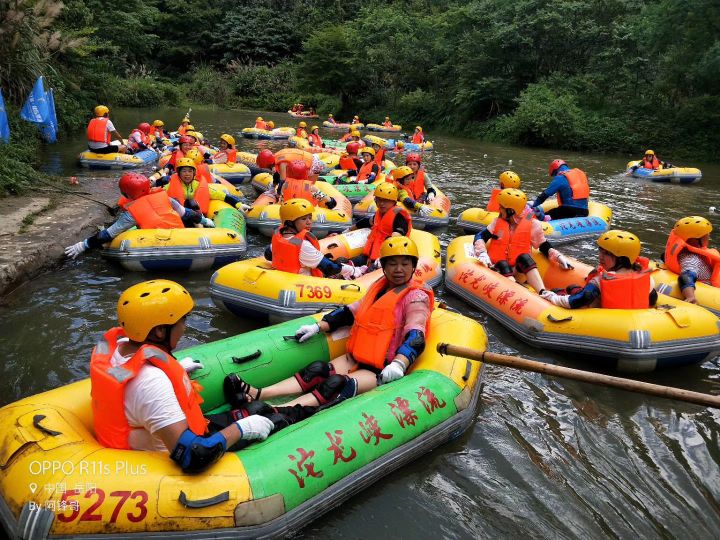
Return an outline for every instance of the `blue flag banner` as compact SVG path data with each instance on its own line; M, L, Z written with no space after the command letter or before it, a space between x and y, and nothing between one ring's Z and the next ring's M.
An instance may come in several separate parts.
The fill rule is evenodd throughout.
M5 109L4 100L2 95L2 91L0 89L0 139L6 143L10 143L10 131L7 114Z
M44 89L43 78L41 75L36 82L21 111L21 118L29 122L37 124L47 142L52 143L56 141L57 137L57 121L55 111L52 89L46 93Z
M46 100L48 104L48 116L45 122L41 126L42 133L45 140L49 143L53 143L57 141L57 134L58 130L56 114L55 111L54 96L52 88L46 93Z

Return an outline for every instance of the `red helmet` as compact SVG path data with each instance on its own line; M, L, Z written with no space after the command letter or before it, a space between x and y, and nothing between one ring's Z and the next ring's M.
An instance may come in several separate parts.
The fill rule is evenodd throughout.
M188 143L193 144L195 143L195 139L192 137L185 135L184 135L179 138L179 144Z
M148 194L150 191L150 182L148 178L139 173L134 172L130 172L122 175L119 181L119 189L124 196L133 200Z
M143 132L147 134L149 134L151 130L151 126L148 122L143 122L138 125L138 129Z
M352 141L354 142L351 142L346 145L346 149L347 153L352 154L357 154L360 148L360 144L356 141Z
M411 153L406 156L406 164L413 162L420 164L422 160L420 154L416 153Z
M290 178L297 179L307 179L308 175L308 168L305 162L301 160L294 160L289 163L287 169L286 176Z
M555 172L563 165L567 165L566 162L560 159L555 159L550 163L549 168L549 174L550 176L554 176Z
M258 155L256 159L256 164L261 168L267 169L272 167L275 163L275 157L272 151L266 149L261 151Z

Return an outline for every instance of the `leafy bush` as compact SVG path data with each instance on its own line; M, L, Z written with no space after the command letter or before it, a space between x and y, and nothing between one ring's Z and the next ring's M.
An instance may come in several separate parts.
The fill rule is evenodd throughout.
M112 77L111 83L106 89L106 94L100 96L101 101L117 106L148 108L162 106L179 106L183 101L183 94L182 87L177 84L159 81L149 77L134 77L126 78Z
M21 120L17 109L9 109L8 114L11 132L10 145L0 141L0 196L17 195L22 193L31 187L39 179L46 177L33 168L37 158L40 145L37 128L33 125Z
M219 72L206 65L202 65L192 73L191 81L186 86L186 94L188 99L194 103L214 104L223 108L232 106L235 101L232 88L232 82L229 74Z

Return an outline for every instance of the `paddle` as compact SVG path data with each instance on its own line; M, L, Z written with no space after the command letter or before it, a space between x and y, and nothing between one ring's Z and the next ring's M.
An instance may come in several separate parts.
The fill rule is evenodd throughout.
M636 392L702 405L715 408L720 408L720 396L711 395L677 388L653 384L644 382L545 363L514 356L499 354L487 351L481 351L440 342L437 347L438 352L459 357L513 368L528 371L536 372Z

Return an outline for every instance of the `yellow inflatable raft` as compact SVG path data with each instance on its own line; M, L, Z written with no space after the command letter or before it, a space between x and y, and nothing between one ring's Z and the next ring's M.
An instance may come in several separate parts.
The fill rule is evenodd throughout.
M650 267L653 271L652 276L655 283L655 288L659 293L667 295L677 299L684 300L684 297L678 285L678 274L669 270L663 262L659 261L650 262ZM697 300L697 305L702 306L720 317L720 288L698 281L696 283L695 296Z
M690 184L698 182L702 177L702 173L700 169L692 167L675 167L656 169L656 170L640 167L633 170L633 167L637 167L641 161L631 161L627 163L626 174L635 178L650 178L653 182L668 183Z
M344 196L333 186L325 182L316 182L314 187L335 199L337 205L332 209L316 206L313 215L312 233L318 238L323 238L331 233L338 233L352 225L352 206L349 200ZM280 226L280 204L275 203L275 198L263 192L254 202L251 209L246 214L247 225L257 230L265 236L272 236L273 232Z
M241 134L244 138L248 138L264 140L283 140L295 135L295 129L291 127L281 127L270 130L264 130L253 127L250 127L242 129Z
M267 319L275 321L316 313L339 304L348 304L362 297L372 283L382 276L382 269L376 269L352 281L294 274L273 269L271 264L262 256L228 265L215 272L211 279L210 294L216 304L239 316ZM424 231L412 230L411 237L418 246L420 257L416 273L417 277L432 286L438 285L442 279L439 239L433 235ZM335 259L339 257L351 258L361 254L371 229L360 229L320 240L321 250L327 254L332 254Z
M403 126L394 124L390 127L380 124L368 123L366 127L369 131L382 132L400 132Z
M436 195L432 202L424 206L431 208L432 213L427 216L423 216L417 210L408 210L412 218L413 227L420 229L429 229L443 227L448 225L451 206L449 198L436 186L432 184L436 192ZM359 219L375 214L377 207L374 199L374 195L370 193L353 207L353 215ZM398 201L398 205L403 204Z
M567 218L541 222L546 237L556 243L561 243L587 237L595 237L608 229L612 216L612 211L609 206L589 200L588 209L590 214L586 217ZM498 212L490 212L482 208L468 208L457 217L457 225L466 232L479 232L486 227L498 216ZM558 206L557 199L549 199L542 204L542 208L546 212Z
M463 236L452 241L448 247L445 282L447 289L494 318L519 337L534 346L558 350L580 360L601 361L612 365L620 372L648 372L660 368L685 365L702 362L720 354L720 334L718 329L719 319L708 310L661 294L656 307L647 309L610 309L592 308L571 310L553 305L525 286L510 280L478 263L472 256L472 236ZM574 260L575 270L563 271L538 252L534 252L533 257L548 289L564 287L573 284L583 284L592 267Z
M87 150L80 153L78 159L81 166L92 169L109 170L118 170L136 168L152 164L158 160L158 153L151 149L132 154L113 153L105 154L100 154Z
M94 436L89 378L18 401L0 409L0 519L10 537L28 539L63 538L186 538L281 538L297 534L299 530L387 474L461 435L475 420L483 364L437 353L438 342L459 342L481 351L488 346L481 324L438 307L432 314L426 347L405 377L343 402L235 452L228 452L201 474L184 474L165 451L152 452L104 448ZM326 362L344 353L347 333L321 334L302 344L283 339L302 325L320 320L317 315L180 351L176 356L192 355L205 366L192 375L202 386L203 410L207 415L227 410L221 386L225 375L233 372L255 385L267 385L290 376L315 359Z
M310 170L313 166L315 160L319 160L323 168L320 175L329 174L339 163L340 156L336 154L323 152L314 154L301 149L291 148L287 148L277 152L275 155L278 161L282 159L291 160L298 159L304 161ZM272 176L268 173L261 173L254 176L251 181L252 186L258 194L265 192L272 184Z

